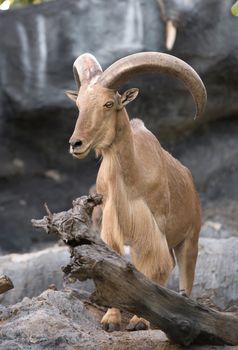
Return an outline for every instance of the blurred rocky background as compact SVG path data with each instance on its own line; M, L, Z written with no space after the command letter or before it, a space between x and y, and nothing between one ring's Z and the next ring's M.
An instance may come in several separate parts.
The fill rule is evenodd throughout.
M73 198L86 193L95 180L100 161L93 155L82 161L73 160L68 151L68 140L72 133L78 112L63 90L75 88L72 70L72 65L76 57L84 52L92 52L104 68L123 56L140 51L156 51L169 52L166 48L166 20L171 19L177 28L177 37L170 53L186 61L196 69L205 83L208 94L208 103L205 115L201 120L193 120L194 111L193 100L182 84L175 79L162 75L146 75L130 82L129 86L141 88L139 96L129 107L130 117L142 117L148 128L154 132L165 147L191 169L202 201L204 212L204 221L208 220L230 229L235 235L237 231L238 197L237 175L238 165L238 97L238 49L237 32L238 20L229 12L233 1L197 0L192 2L183 0L112 0L108 3L104 0L53 0L39 5L23 7L0 12L0 135L1 139L0 154L1 158L0 177L0 218L1 226L0 235L2 252L26 251L48 239L33 231L30 222L31 217L41 217L45 200L53 211L59 211L69 207Z

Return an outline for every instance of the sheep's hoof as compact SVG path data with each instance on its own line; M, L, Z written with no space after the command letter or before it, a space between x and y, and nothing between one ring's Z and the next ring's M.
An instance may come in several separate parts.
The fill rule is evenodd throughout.
M120 324L118 323L102 323L103 327L104 330L108 332L120 331Z
M149 329L150 324L149 323L149 322L142 318L136 317L138 316L133 316L126 328L128 332L129 331L134 331L145 330Z
M119 331L120 329L121 319L121 315L119 310L115 308L109 308L106 313L103 317L101 321L102 326L104 330L108 332Z

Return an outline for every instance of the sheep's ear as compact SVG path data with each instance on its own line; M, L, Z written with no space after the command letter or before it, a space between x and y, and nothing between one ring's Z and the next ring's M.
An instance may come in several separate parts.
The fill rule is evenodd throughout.
M75 102L76 102L78 96L78 92L77 91L67 90L69 91L65 91L65 93L69 98Z
M136 98L139 92L139 89L137 88L132 88L128 90L123 93L121 97L121 105L124 107L125 106Z

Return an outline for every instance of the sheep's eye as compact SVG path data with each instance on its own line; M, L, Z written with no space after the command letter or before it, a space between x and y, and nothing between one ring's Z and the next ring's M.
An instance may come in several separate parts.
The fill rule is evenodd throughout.
M105 107L109 109L113 107L114 103L113 101L109 101L105 103L104 106Z

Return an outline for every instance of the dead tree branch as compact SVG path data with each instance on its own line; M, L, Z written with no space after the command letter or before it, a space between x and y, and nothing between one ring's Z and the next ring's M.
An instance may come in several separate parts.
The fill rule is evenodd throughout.
M8 291L9 290L14 288L14 286L10 278L5 275L1 275L3 276L0 276L0 294L2 294Z
M132 265L105 245L97 235L90 233L92 207L100 203L101 198L94 196L85 196L74 201L73 208L66 212L55 214L42 220L33 220L33 226L44 227L47 232L55 232L71 247L71 261L63 270L69 279L85 280L89 278L94 279L96 290L91 297L92 301L107 307L114 307L131 312L145 318L165 332L170 339L179 344L187 346L193 343L219 345L238 345L238 318L231 314L219 312L204 306L188 298L182 297L177 293L162 287L149 280Z

